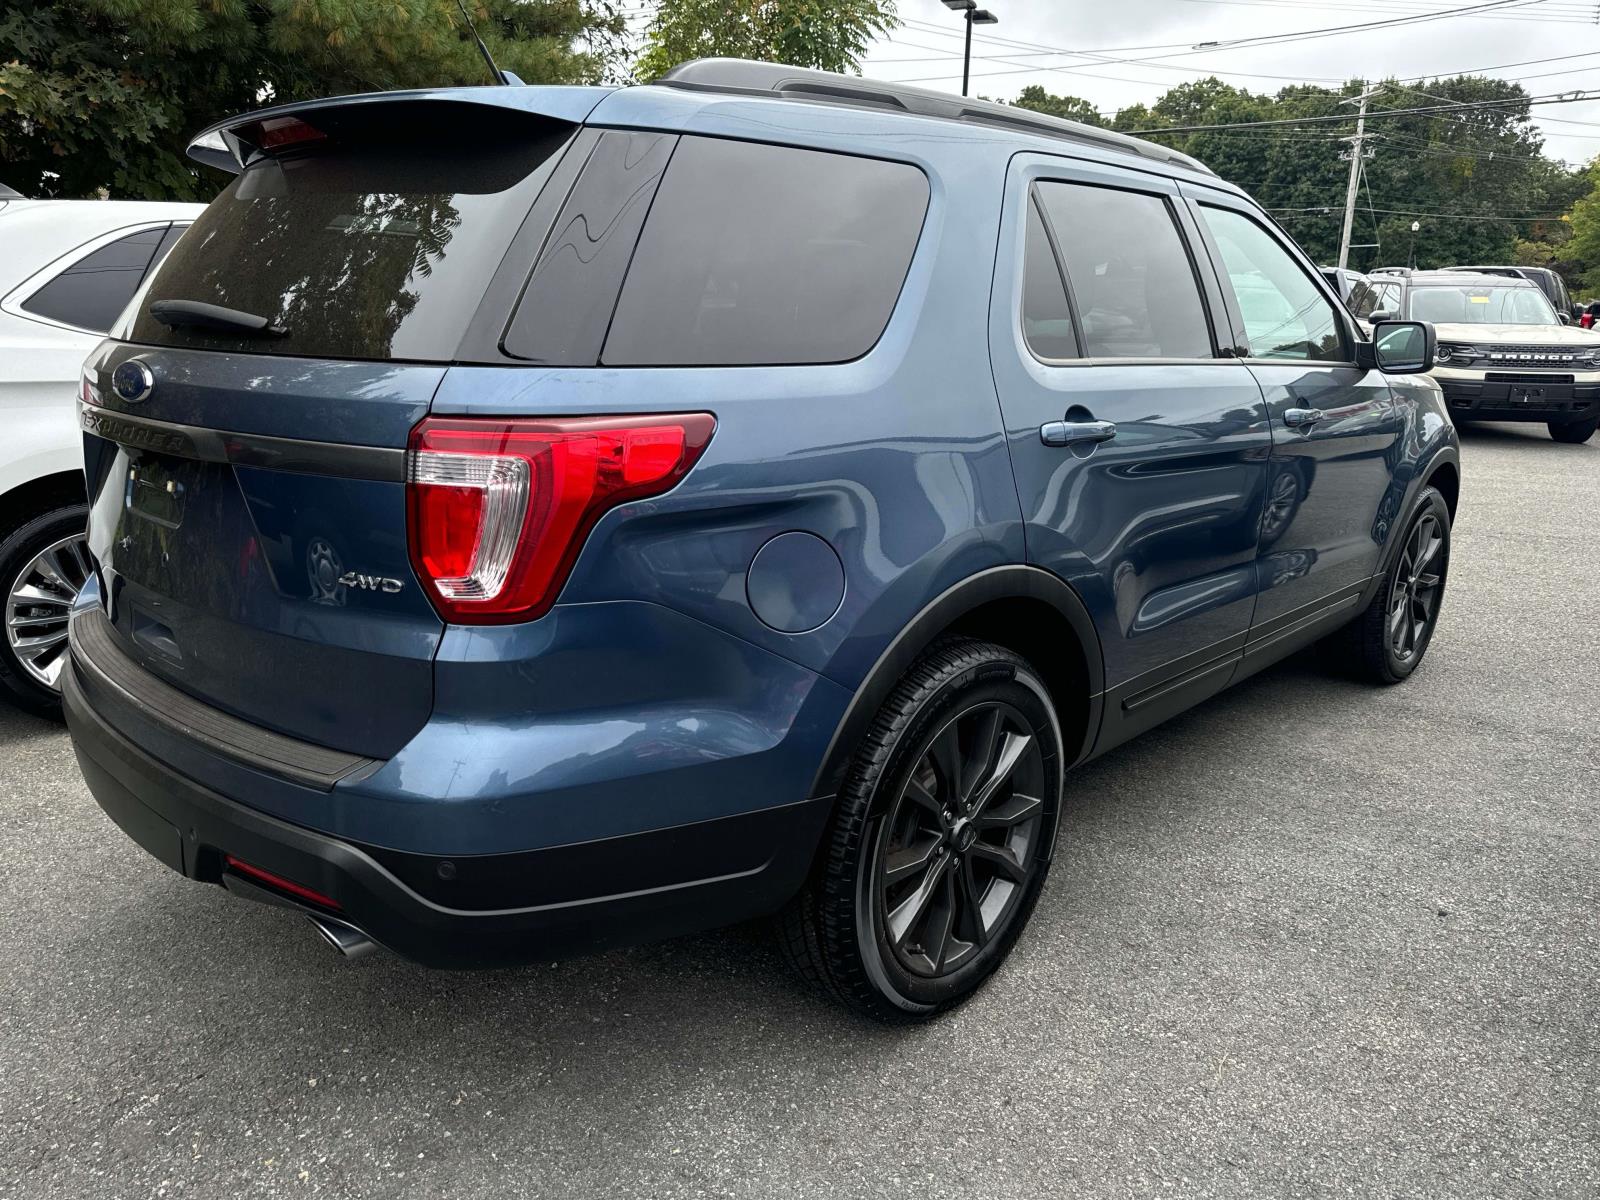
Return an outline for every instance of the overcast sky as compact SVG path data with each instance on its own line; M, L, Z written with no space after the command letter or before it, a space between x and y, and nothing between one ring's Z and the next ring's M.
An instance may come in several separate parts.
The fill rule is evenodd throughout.
M1289 82L1475 73L1520 81L1531 96L1593 88L1600 96L1600 4L1583 0L1532 0L1500 15L1452 17L1301 41L1193 54L1190 48L1199 43L1337 27L1458 10L1480 0L1076 0L979 0L1000 22L974 29L971 93L1009 101L1030 84L1088 99L1105 113L1136 102L1153 102L1172 84L1215 74L1232 85L1270 94ZM903 26L875 44L862 66L865 75L960 92L963 21L937 0L897 0ZM1600 154L1600 100L1534 107L1549 154L1577 165ZM1090 62L1054 50L1103 52L1113 59L1155 58L1163 65ZM1591 51L1593 58L1508 66Z

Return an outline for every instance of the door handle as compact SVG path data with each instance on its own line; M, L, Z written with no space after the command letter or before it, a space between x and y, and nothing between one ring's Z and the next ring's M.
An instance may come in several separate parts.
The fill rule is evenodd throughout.
M1087 443L1093 444L1106 442L1115 437L1117 432L1115 424L1109 421L1053 421L1041 425L1039 432L1042 443L1048 446L1061 447Z
M1313 408L1290 408L1283 413L1283 420L1285 425L1291 427L1303 427L1312 425L1324 419L1326 414L1322 410Z

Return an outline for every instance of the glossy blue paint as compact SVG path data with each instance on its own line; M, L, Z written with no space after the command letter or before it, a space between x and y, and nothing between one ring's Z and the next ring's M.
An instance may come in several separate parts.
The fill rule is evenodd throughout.
M781 633L805 633L826 623L837 610L845 594L845 574L837 555L823 539L806 532L791 531L778 535L763 546L749 568L746 581L747 602L761 620Z
M1346 367L1247 363L1235 358L1155 363L1043 363L1021 340L1022 211L1032 182L1056 178L1135 187L1169 197L1192 236L1183 187L1239 194L1200 172L1020 131L799 101L650 87L625 89L469 89L398 97L510 105L606 127L757 140L907 161L927 175L930 204L897 306L876 346L856 361L815 366L624 368L326 362L106 344L90 362L102 377L137 354L158 380L138 416L210 429L398 451L422 417L713 412L718 426L699 463L671 493L611 510L590 533L554 609L539 620L507 626L445 627L426 603L408 560L402 483L214 462L181 465L88 436L92 547L102 579L82 603L104 603L131 655L178 687L250 722L383 761L322 794L210 752L149 718L128 715L120 732L187 779L291 823L375 847L433 855L494 855L620 838L804 803L854 698L879 696L897 637L939 596L959 621L962 590L988 569L1027 564L1065 582L1090 616L1086 657L1104 661L1106 722L1072 735L1100 751L1228 684L1254 632L1374 576L1417 492L1438 464L1455 461L1454 436L1433 385ZM1044 445L1039 426L1064 419L1114 421L1113 441L1069 448ZM130 472L145 463L192 498L177 516L129 487ZM1283 426L1284 409L1312 401L1335 415L1311 434ZM1214 274L1198 262L1220 349L1232 338ZM394 592L337 585L343 570L399 580ZM1062 645L1020 648L1046 659Z

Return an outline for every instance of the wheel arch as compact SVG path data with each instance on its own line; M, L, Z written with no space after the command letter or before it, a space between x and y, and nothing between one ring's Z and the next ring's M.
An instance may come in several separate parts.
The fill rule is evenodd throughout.
M1104 667L1098 637L1087 608L1071 587L1058 577L1040 568L1018 564L991 568L968 577L937 596L902 628L865 676L834 732L810 793L817 797L837 795L845 770L869 724L911 664L933 643L945 635L960 634L994 642L1020 654L1041 673L1057 708L1070 761L1076 762L1088 757L1098 731L1104 687Z
M0 541L34 517L55 508L86 503L86 485L82 470L67 470L39 476L25 482L0 495Z
M1453 524L1456 515L1459 498L1460 482L1459 464L1451 457L1441 456L1432 466L1426 478L1424 486L1434 487L1443 495Z

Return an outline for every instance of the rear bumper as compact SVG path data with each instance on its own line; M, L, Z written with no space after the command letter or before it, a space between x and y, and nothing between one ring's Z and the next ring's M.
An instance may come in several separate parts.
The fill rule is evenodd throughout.
M238 893L343 920L403 957L435 967L487 967L572 955L728 924L774 911L799 889L830 805L822 798L655 831L510 854L445 857L380 850L294 824L236 802L195 782L132 743L96 713L74 666L64 673L64 705L78 761L94 798L117 825L148 852L189 879L221 884ZM328 897L337 907L323 907L286 894L270 893L226 868L228 855ZM440 903L440 894L450 894L457 904Z
M1449 410L1453 416L1470 420L1562 422L1585 420L1600 412L1600 382L1548 382L1531 375L1525 382L1489 380L1483 374L1454 377L1443 375L1437 368L1434 375L1441 387Z

